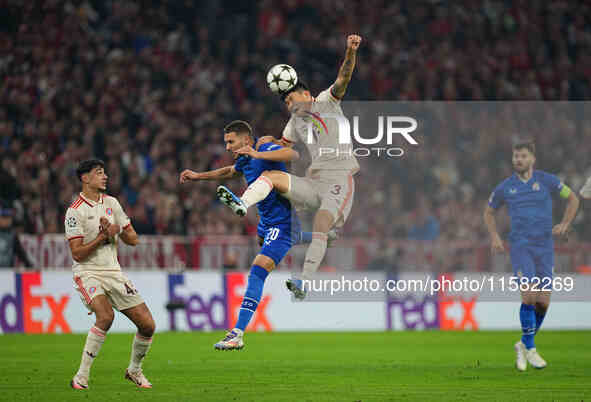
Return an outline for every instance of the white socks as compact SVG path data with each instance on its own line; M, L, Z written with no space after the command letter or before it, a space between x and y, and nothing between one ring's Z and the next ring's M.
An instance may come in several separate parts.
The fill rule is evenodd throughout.
M104 342L105 338L106 332L102 330L95 326L93 326L89 331L87 337L85 345L83 350L81 362L77 375L88 379L91 366L92 366L94 359L98 354Z
M141 365L143 360L150 348L152 342L152 338L147 338L140 335L141 334L136 334L133 341L132 347L131 358L128 370L135 372L141 370Z
M307 251L303 268L303 273L302 275L303 279L312 279L313 274L317 271L325 255L327 246L327 234L320 232L313 232L312 237L312 241L309 246Z
M259 202L266 198L269 193L273 190L273 185L270 179L264 176L259 176L254 182L249 185L242 195L241 199L247 208Z

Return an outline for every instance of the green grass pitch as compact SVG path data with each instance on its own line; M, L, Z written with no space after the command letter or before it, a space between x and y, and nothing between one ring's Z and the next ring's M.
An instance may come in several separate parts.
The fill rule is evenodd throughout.
M157 333L151 350L144 364L144 371L155 386L150 390L141 390L122 378L129 359L132 334L109 334L91 373L90 389L83 391L72 390L68 384L78 366L85 335L0 335L0 400L15 401L338 401L395 401L402 400L439 401L512 400L552 401L591 400L591 331L542 331L536 338L538 349L549 365L543 370L531 369L519 374L514 368L513 346L519 335L515 332L385 332L363 333L248 333L245 338L245 347L242 351L222 352L213 350L213 343L219 340L223 333Z

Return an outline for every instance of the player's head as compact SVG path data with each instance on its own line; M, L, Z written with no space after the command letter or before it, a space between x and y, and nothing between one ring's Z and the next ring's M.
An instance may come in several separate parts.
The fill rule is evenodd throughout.
M254 144L254 137L252 128L248 122L240 120L235 120L224 127L224 141L226 145L226 150L232 153L235 160L239 155L235 153L235 151L245 146Z
M290 113L295 114L300 111L308 110L313 100L313 98L307 86L302 82L298 82L294 87L287 91L286 91L281 94L282 99L285 103Z
M86 185L90 190L101 191L106 191L107 180L108 178L104 170L105 163L99 159L94 158L80 162L76 170L77 176L82 183L84 188Z
M518 142L513 145L512 161L514 170L518 173L524 173L532 169L536 159L535 156L535 145L533 141L526 140Z

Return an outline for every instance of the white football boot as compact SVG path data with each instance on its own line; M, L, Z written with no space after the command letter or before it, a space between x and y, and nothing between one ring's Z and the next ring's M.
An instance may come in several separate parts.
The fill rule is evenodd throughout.
M542 369L546 367L547 365L546 361L540 356L535 347L531 349L527 349L525 354L527 359L527 360L531 366L537 369Z
M515 363L517 370L521 371L525 371L527 368L526 349L524 344L520 341L519 341L514 345L514 349L516 353L516 363Z
M222 185L219 185L216 193L218 198L222 203L230 208L236 214L240 216L245 216L247 212L247 208L244 204L242 200L238 197L230 190L226 187Z
M232 329L234 330L229 331L223 339L215 344L214 345L214 349L219 350L239 350L244 347L243 336L243 331L237 328Z

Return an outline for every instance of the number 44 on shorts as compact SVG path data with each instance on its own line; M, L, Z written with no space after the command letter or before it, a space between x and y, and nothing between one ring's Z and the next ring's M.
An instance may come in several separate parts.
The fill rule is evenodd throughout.
M124 284L126 291L126 293L129 295L136 295L138 292L135 288L131 282L127 282Z

